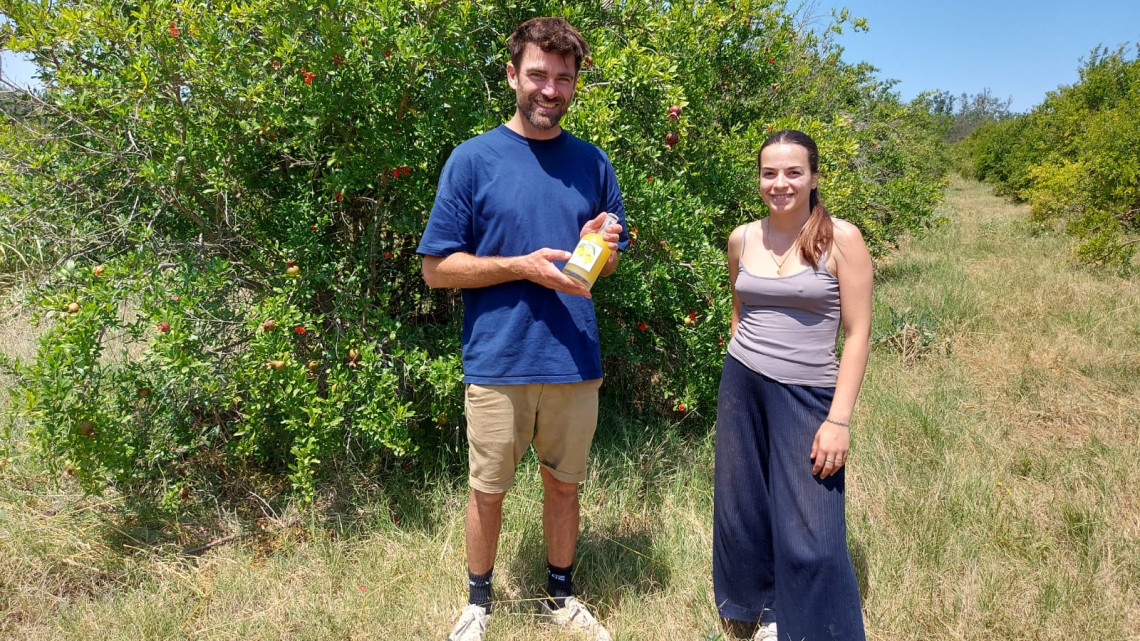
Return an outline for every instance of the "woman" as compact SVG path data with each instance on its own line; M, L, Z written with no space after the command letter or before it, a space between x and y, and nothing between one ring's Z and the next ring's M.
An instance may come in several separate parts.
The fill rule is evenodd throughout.
M844 469L848 454L850 420L868 360L871 318L872 260L857 227L830 216L818 197L818 148L810 136L792 129L770 135L759 152L760 190L770 216L735 228L729 239L728 262L733 299L732 334L719 389L714 494L714 592L720 614L730 627L758 624L754 639L824 640L865 638L857 582L846 544L844 508ZM836 357L835 346L840 323L846 336L841 363Z

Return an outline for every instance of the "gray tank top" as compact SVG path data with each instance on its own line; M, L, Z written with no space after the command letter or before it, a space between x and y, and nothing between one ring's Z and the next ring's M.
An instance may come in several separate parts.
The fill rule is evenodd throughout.
M737 330L730 342L727 352L752 370L785 384L835 387L838 370L838 362L835 349L840 319L839 285L837 278L826 269L826 252L819 261L819 265L786 277L762 277L751 274L740 260L736 288L741 307Z

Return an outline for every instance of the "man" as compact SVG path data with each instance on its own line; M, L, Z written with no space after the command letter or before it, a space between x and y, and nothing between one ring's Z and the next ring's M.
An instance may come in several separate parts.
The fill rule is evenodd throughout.
M582 630L598 641L610 641L610 636L573 592L572 570L579 525L578 483L585 478L587 457L597 421L598 392L602 375L597 326L589 290L559 269L583 234L600 231L612 250L627 248L622 200L611 162L601 150L567 133L559 125L574 96L581 63L588 53L588 43L562 18L535 18L519 26L508 40L511 61L506 68L509 86L516 91L517 110L507 123L457 146L443 169L436 200L418 251L424 256L423 275L429 287L461 288L465 311L462 337L470 463L470 495L466 513L466 544L469 578L469 602L448 639L452 641L481 641L492 609L491 582L501 525L503 498L514 482L516 465L532 444L539 459L544 492L543 529L547 549L548 585L543 607L552 622ZM614 250L600 274L613 274L619 259ZM603 229L606 212L617 214L619 224Z

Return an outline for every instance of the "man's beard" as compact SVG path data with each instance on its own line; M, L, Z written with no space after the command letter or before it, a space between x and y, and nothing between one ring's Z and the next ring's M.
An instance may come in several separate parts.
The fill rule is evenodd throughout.
M557 112L553 117L540 114L537 109L534 100L530 98L524 99L520 97L517 101L517 106L521 115L532 125L537 129L542 130L549 130L558 126L561 119L566 113L566 104L562 103L562 109Z

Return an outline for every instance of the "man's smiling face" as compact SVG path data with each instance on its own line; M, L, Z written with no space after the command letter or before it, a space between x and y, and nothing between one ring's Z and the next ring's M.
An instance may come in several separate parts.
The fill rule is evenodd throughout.
M512 63L507 66L508 83L516 91L518 111L522 118L527 137L539 139L552 138L559 133L558 126L574 96L577 77L573 56L562 56L542 51L537 45L528 44L524 50L517 67Z

